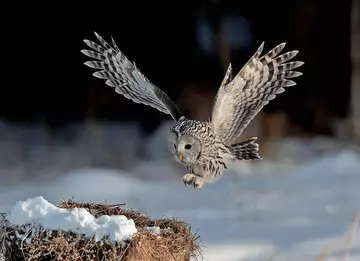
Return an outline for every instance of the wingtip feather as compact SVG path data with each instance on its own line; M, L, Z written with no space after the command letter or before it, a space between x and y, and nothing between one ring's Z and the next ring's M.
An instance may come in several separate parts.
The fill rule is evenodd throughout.
M95 72L91 75L93 76L100 79L104 79L104 77L102 77L100 72L98 71Z
M230 62L226 72L232 72L232 65Z
M265 41L263 41L259 47L257 51L258 54L260 55L263 51L265 43Z
M284 87L289 87L297 85L296 84L296 82L291 80L286 80L285 85L284 83Z
M85 63L84 61L84 65L85 65L91 68L94 68L93 64L94 63L90 61L86 61Z
M303 73L301 72L296 71L292 71L292 78L298 77L303 75Z

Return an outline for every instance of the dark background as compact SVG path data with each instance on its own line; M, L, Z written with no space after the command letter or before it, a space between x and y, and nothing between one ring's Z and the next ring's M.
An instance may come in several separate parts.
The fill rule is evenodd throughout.
M250 46L231 55L231 61L235 70L239 69L264 40L266 51L283 41L287 42L286 50L295 49L301 50L297 57L305 62L301 70L305 75L296 79L298 85L279 96L264 109L267 113L285 111L294 123L309 131L324 134L331 134L330 122L335 118L347 116L349 104L350 82L350 0L337 1L235 1L150 1L146 2L136 1L97 2L84 4L63 2L34 5L17 4L10 8L4 7L3 12L11 14L3 21L4 29L1 42L6 45L3 50L2 84L0 118L9 122L22 124L45 123L53 132L72 122L83 122L87 119L123 121L140 121L146 131L152 131L167 115L144 105L135 104L115 93L114 89L105 85L105 81L92 77L93 70L82 64L88 59L79 50L87 48L82 39L96 40L94 30L110 42L111 35L128 58L136 64L147 78L166 92L172 99L177 100L186 84L194 83L204 92L217 89L223 77L223 69L218 56L205 54L200 50L196 40L196 22L200 12L204 12L214 32L218 30L220 22L225 15L231 14L243 16L249 21L253 40Z

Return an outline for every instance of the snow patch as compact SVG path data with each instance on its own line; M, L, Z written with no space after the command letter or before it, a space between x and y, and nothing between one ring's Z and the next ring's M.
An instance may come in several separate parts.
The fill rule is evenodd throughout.
M129 240L137 231L134 221L122 215L116 215L112 216L104 215L97 218L90 214L86 209L82 208L65 209L57 207L40 196L38 197L30 198L24 201L17 201L10 211L10 214L7 218L10 223L18 225L38 224L45 229L71 231L83 234L88 237L94 235L96 243L100 241L107 236L109 241L122 241Z
M161 231L160 227L156 226L152 226L154 227L146 227L146 229L156 235L160 235Z

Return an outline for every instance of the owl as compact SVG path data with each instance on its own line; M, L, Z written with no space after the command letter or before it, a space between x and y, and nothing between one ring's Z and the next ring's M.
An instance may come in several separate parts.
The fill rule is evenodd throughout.
M174 102L159 88L148 80L140 71L120 50L111 36L112 46L105 41L102 37L95 32L96 37L101 45L89 40L83 40L92 50L80 50L83 54L93 59L84 63L87 66L98 70L92 74L98 78L106 80L106 85L114 87L116 92L135 102L150 106L170 115L175 123L169 132L168 139L169 150L175 159L186 168L187 172L182 178L185 185L190 185L196 188L202 188L206 184L213 183L218 180L233 162L243 160L256 160L261 159L259 152L259 146L256 142L257 137L252 137L239 142L239 138L243 131L261 109L279 94L285 91L285 88L296 85L291 79L303 74L292 70L301 66L303 62L290 60L296 56L298 51L289 51L280 55L286 43L281 43L262 56L264 41L254 54L235 76L230 63L214 100L211 117L206 121L199 121L185 117Z

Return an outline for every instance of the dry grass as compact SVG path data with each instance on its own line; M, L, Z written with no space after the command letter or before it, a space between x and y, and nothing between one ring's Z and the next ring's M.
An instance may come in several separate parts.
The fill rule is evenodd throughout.
M358 212L355 216L348 233L346 246L344 254L344 258L343 261L348 261L350 256L351 248L353 244L353 242L355 238L357 229L359 225L360 219L360 212ZM326 261L326 256L331 247L338 243L339 242L335 242L333 243L328 245L323 248L323 250L316 259L315 261Z
M352 247L354 239L355 239L356 232L359 225L360 219L360 212L358 212L355 217L353 221L348 235L346 248L344 256L344 261L348 261L348 260L350 256L351 247Z
M0 261L2 248L6 254L6 261L11 260L24 260L28 261L33 260L43 261L52 260L71 260L75 261L84 260L125 260L129 261L172 260L187 261L191 259L199 259L201 256L201 250L198 244L198 237L192 234L189 226L185 222L174 219L152 219L136 211L123 209L122 204L116 205L109 205L106 203L79 203L69 200L60 202L59 208L85 208L96 217L103 215L122 215L134 220L138 233L134 236L132 240L123 244L114 244L105 240L102 242L95 242L94 238L86 238L82 235L67 231L47 231L41 228L37 233L31 234L28 227L11 226L6 220L4 214L0 219ZM162 229L160 234L154 234L145 227L159 226ZM16 235L20 233L25 235L23 240ZM31 243L26 243L28 239L31 239Z

